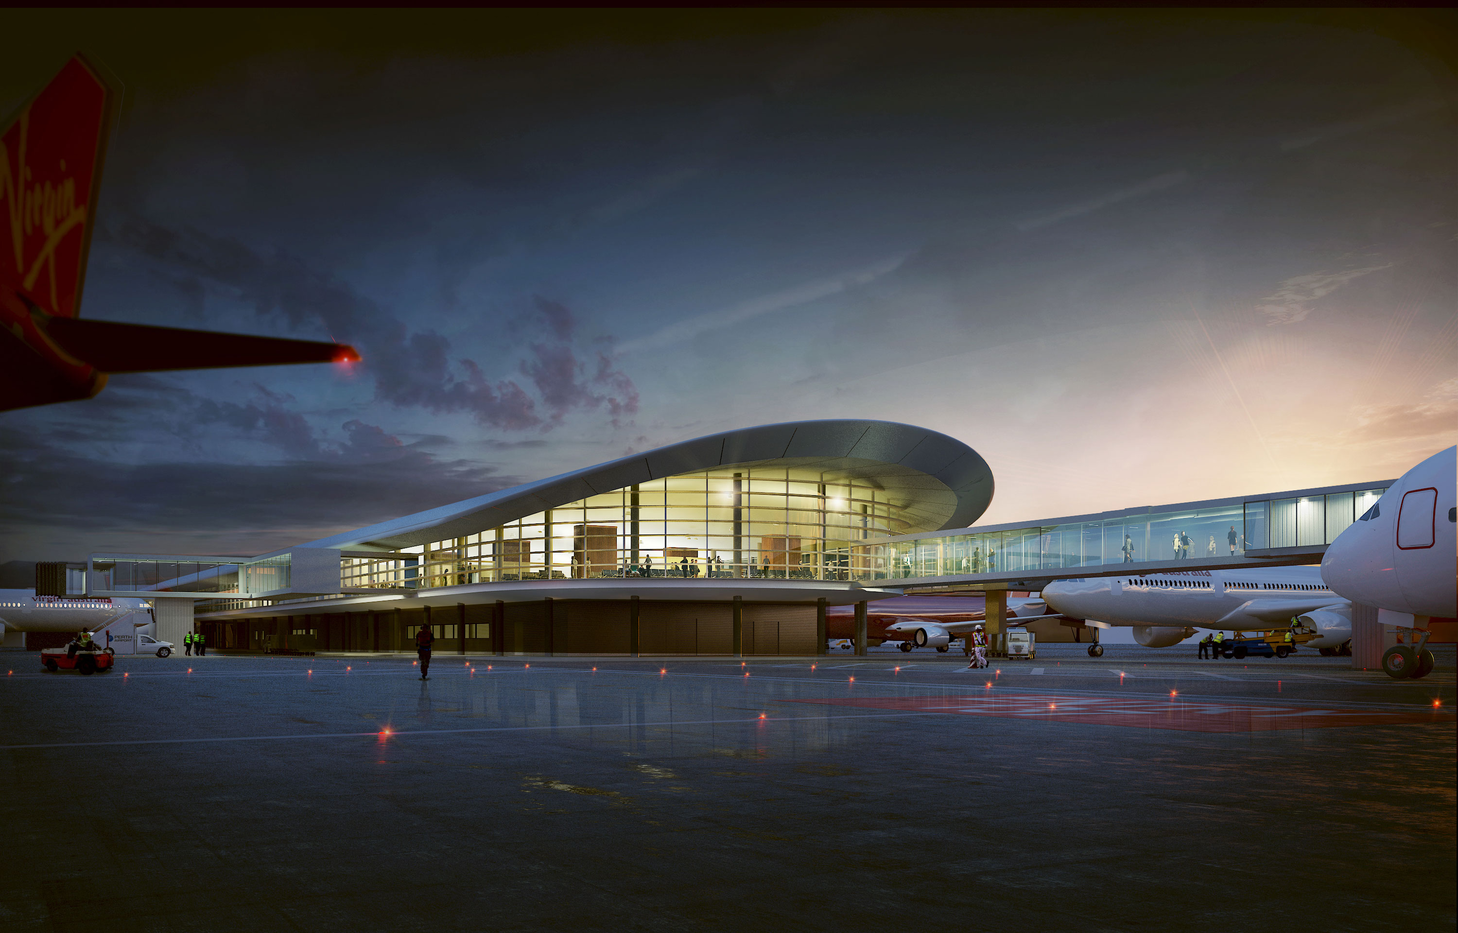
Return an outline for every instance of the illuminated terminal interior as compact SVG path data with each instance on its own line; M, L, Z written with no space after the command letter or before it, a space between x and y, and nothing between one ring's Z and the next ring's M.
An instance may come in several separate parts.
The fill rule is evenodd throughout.
M681 474L591 496L477 532L409 548L388 557L344 558L341 583L347 588L435 587L526 580L655 577L850 580L851 547L858 541L935 529L952 509L952 494L916 483L917 474L888 464L845 462L831 466L800 467L775 463Z

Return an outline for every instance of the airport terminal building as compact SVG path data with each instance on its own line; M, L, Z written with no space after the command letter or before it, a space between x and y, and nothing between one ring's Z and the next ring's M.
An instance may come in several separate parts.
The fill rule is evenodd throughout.
M432 625L439 647L477 653L812 654L824 649L826 609L899 594L899 590L861 585L870 568L856 566L862 541L969 526L993 498L993 475L982 456L958 440L925 429L887 422L838 420L785 423L716 434L321 539L252 559L95 555L88 568L88 590L154 596L164 633L196 621L214 648L275 651L406 649L421 625Z
M215 649L271 652L407 650L420 626L431 625L439 649L496 654L810 655L825 651L828 609L853 606L858 652L873 640L866 628L866 605L907 591L986 593L989 634L1003 630L1008 592L1039 589L1048 579L1319 562L1326 545L1376 501L1388 484L1354 484L973 527L994 496L993 473L970 446L936 431L882 421L829 420L786 423L720 433L360 528L253 558L98 554L73 573L89 596L151 598L161 638L176 642L196 625ZM1050 623L1049 637L1072 637L1073 621Z

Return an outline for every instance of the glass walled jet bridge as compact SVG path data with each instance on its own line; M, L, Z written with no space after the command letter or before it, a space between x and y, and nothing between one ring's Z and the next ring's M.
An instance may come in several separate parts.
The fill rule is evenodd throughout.
M853 578L877 585L919 589L980 588L1038 589L1040 582L1063 578L1319 563L1327 545L1377 501L1392 480L1124 510L1049 520L887 537L858 543L851 549Z

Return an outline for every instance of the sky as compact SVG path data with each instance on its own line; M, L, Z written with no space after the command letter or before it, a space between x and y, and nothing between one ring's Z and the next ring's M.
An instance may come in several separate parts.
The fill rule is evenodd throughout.
M1450 13L982 11L507 12L71 10L0 14L32 42L0 66L0 107L18 106L78 47L102 59L128 89L109 151L81 314L90 318L352 343L363 363L115 376L96 399L0 414L0 560L83 560L91 551L251 555L717 431L790 420L854 417L907 422L959 438L987 458L997 485L984 524L1394 477L1458 439L1458 106Z

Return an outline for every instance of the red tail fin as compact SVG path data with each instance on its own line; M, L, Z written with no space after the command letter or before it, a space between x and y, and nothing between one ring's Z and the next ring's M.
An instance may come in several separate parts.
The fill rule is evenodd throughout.
M36 307L50 316L75 317L79 307L105 148L120 92L99 67L77 54L33 99L26 103L0 136L0 283L25 296Z

